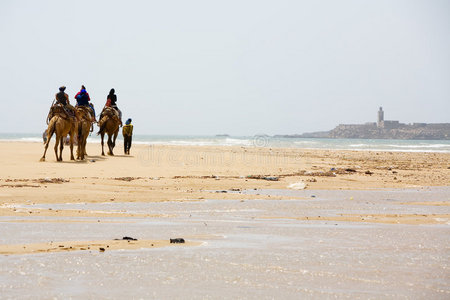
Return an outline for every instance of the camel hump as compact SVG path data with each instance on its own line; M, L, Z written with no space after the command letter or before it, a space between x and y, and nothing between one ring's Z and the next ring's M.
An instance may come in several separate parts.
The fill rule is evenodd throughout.
M115 109L111 107L105 107L102 112L102 116L98 124L100 128L99 132L97 133L99 134L104 131L109 132L116 130L118 130L120 123L120 119L119 114L116 109Z
M120 120L119 114L117 110L111 107L105 107L102 112L102 118L106 118L105 117L117 120L117 121L121 121Z
M76 106L76 110L78 111L91 112L92 110L90 107L86 106Z
M58 103L55 104L51 106L48 118L48 120L51 120L53 117L58 116L64 119L69 119L70 117L64 106Z
M104 114L115 115L117 114L118 116L118 113L116 109L112 107L105 107L103 111Z
M91 120L91 116L93 115L93 111L90 107L84 106L77 106L75 109L78 119L84 119L90 122Z

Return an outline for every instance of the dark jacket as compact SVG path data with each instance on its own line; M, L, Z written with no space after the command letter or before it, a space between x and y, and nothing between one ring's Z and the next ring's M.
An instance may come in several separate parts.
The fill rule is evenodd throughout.
M66 106L67 102L68 96L64 91L62 91L58 92L55 96L55 97L58 103L60 103L64 106Z
M116 106L117 98L118 97L114 94L109 94L107 97L108 100L109 98L111 105L112 106Z
M77 105L79 106L89 106L89 95L86 93L80 93L76 95Z

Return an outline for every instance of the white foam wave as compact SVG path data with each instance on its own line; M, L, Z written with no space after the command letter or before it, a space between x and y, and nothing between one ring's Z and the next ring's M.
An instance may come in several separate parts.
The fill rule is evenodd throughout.
M242 139L226 138L225 143L231 145L242 145L249 146L253 144L253 141L249 139Z
M152 141L134 141L133 143L144 145L163 145L196 146L236 146L240 145L245 146L252 146L252 140L246 139L237 139L229 138L221 139L213 138L211 139L184 139L174 140L176 139L170 140L160 140L156 139Z
M3 139L0 139L0 141L5 142L36 142L43 143L43 139L41 138L7 138Z
M379 140L371 140L329 139L307 139L303 140L284 138L272 138L268 136L261 139L250 137L223 137L165 136L138 136L133 139L133 144L142 145L162 145L185 146L241 146L250 147L254 146L284 148L319 149L365 151L381 151L404 152L425 152L450 153L450 142L444 141L413 141ZM0 142L28 142L43 143L42 137L38 134L0 134ZM92 134L88 139L88 143L99 144L101 139L98 135ZM124 143L120 135L117 140L117 143Z
M393 144L389 145L386 145L390 147L401 148L450 148L450 144L428 144L410 145L411 144L404 145L400 145Z
M294 141L294 144L302 145L307 144L319 144L319 142L317 141L311 141L307 140L309 141Z

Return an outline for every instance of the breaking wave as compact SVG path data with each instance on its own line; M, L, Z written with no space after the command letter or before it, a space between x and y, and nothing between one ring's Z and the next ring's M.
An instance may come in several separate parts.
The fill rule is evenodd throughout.
M425 152L450 153L450 141L442 140L437 141L433 140L382 140L360 139L331 139L321 138L309 139L272 137L264 135L254 136L235 137L225 136L177 136L135 135L133 138L133 144L152 145L196 146L226 146L259 147L290 148L342 150L369 151L415 152ZM42 143L43 141L41 134L6 134L4 133L0 135L0 142L35 142ZM100 137L93 133L88 139L88 143L100 143ZM118 142L122 142L122 136L119 134Z

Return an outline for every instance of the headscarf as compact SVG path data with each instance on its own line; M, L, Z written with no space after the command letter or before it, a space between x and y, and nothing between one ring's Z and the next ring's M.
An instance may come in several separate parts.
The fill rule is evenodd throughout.
M124 123L127 125L129 125L132 121L132 119L130 118Z

